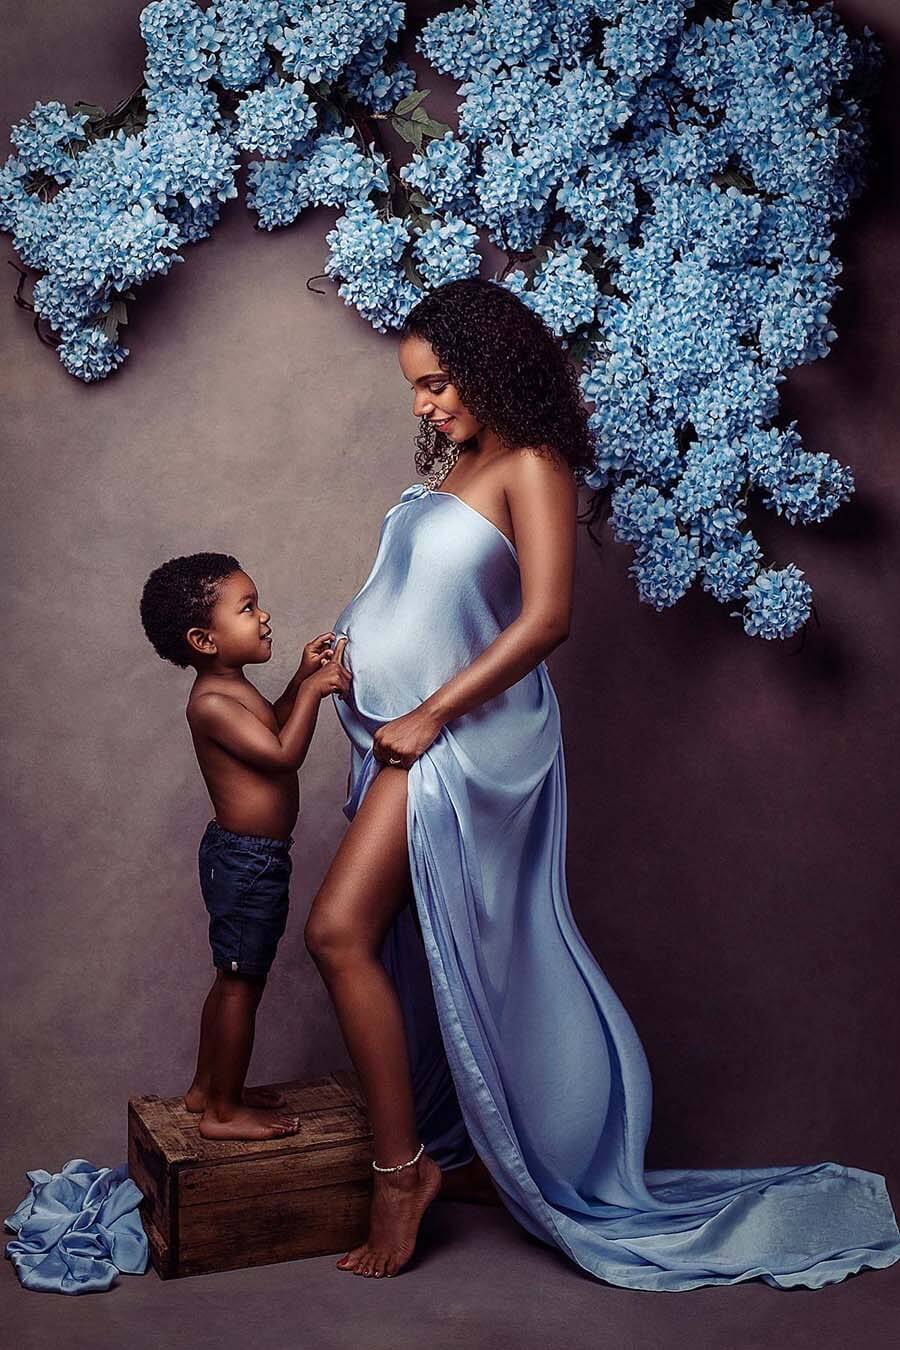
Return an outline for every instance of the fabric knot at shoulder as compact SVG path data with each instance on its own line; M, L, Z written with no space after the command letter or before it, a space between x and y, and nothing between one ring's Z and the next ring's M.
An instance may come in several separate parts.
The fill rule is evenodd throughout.
M401 501L409 500L425 494L427 490L423 483L418 482L411 485L404 490L400 497Z

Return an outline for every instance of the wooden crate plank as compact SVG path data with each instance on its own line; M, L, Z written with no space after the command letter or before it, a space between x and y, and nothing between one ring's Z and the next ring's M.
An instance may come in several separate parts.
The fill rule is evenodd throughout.
M147 1219L161 1236L168 1250L172 1245L172 1219L176 1206L174 1191L177 1187L177 1171L166 1159L159 1147L158 1141L151 1135L134 1104L130 1102L128 1113L128 1173L144 1196L140 1207L142 1219Z
M293 1193L284 1198L284 1203L265 1211L240 1201L193 1207L183 1212L179 1269L184 1273L236 1268L346 1250L364 1240L367 1231L370 1185L361 1183L354 1186L334 1186Z
M129 1098L129 1110L139 1117L148 1133L152 1136L165 1160L170 1163L178 1162L191 1156L192 1150L185 1138L180 1122L174 1119L170 1108L172 1101L182 1099L163 1099L155 1096ZM191 1114L185 1111L185 1115L191 1118ZM195 1124L197 1117L192 1117Z
M187 1111L181 1098L159 1099L155 1102L151 1128L169 1162L200 1160L212 1164L237 1158L256 1156L260 1150L272 1153L279 1151L302 1152L315 1144L346 1139L349 1133L360 1139L371 1138L371 1130L365 1114L338 1084L328 1083L321 1086L292 1084L280 1085L286 1099L285 1113L301 1116L301 1129L298 1134L268 1141L225 1141L204 1139L198 1132L199 1115Z
M258 1157L250 1166L245 1161L185 1167L180 1176L180 1202L183 1207L239 1199L248 1200L277 1193L279 1198L291 1192L349 1181L365 1181L371 1184L372 1174L370 1151L352 1140L344 1143L309 1150L299 1159L293 1156Z
M168 1279L176 1277L179 1273L171 1250L163 1237L156 1228L146 1213L142 1210L140 1216L148 1241L150 1261L153 1268L161 1279Z

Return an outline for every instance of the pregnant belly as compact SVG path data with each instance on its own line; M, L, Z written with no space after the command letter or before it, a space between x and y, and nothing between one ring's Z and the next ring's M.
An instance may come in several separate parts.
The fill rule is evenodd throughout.
M411 614L401 597L394 596L389 606L381 596L376 604L364 591L344 609L333 627L334 634L348 636L343 660L353 679L347 702L363 719L377 725L411 711L473 660L497 636L499 628L487 635L476 629L469 620L455 616L451 622L445 612L424 614L418 605Z

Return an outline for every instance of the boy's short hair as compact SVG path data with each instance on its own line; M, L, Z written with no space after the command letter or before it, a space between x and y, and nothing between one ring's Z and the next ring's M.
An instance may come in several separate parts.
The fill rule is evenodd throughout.
M209 625L221 582L230 575L243 569L237 559L230 555L212 552L202 552L171 559L155 569L145 582L140 603L140 616L146 635L159 656L183 668L191 664L194 654L184 636L191 627L205 627Z

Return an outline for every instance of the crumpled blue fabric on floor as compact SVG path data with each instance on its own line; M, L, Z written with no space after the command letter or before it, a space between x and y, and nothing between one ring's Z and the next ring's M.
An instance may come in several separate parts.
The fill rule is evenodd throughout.
M6 1245L6 1256L11 1260L22 1286L35 1291L75 1294L106 1291L120 1273L143 1274L148 1264L148 1243L137 1211L143 1194L127 1174L127 1164L98 1168L84 1158L67 1161L61 1172L53 1173L38 1169L25 1173L33 1188L4 1223L18 1235Z

